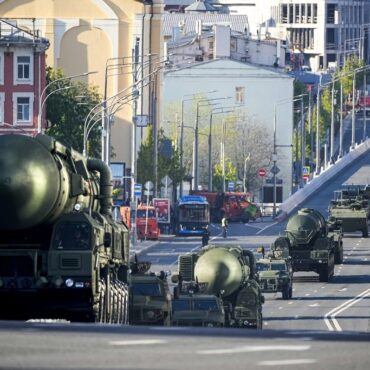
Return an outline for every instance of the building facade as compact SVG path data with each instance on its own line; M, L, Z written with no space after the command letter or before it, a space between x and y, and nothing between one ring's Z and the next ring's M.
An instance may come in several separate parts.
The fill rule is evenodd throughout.
M152 97L160 98L161 60L163 53L161 18L164 5L162 0L143 1L145 0L67 0L61 1L39 0L5 0L0 2L0 18L8 20L20 27L32 29L33 23L43 37L49 39L50 43L46 58L46 64L54 68L62 68L66 77L93 71L99 72L80 78L84 82L97 86L101 94L107 98L106 109L115 108L110 121L114 123L111 129L111 145L115 154L114 161L125 163L128 169L132 167L134 152L133 147L138 148L145 129L133 129L133 118L137 113L148 118L144 121L150 124L158 120L159 110L153 108L151 102L155 101ZM131 145L134 137L136 145ZM153 84L154 79L157 83Z
M230 97L230 99L220 100L218 106L236 106L238 114L253 118L254 122L266 129L271 144L265 151L272 149L274 126L274 116L276 112L276 133L277 155L277 165L280 170L278 177L283 180L283 197L284 201L292 192L292 156L293 124L293 78L273 68L266 68L256 65L225 59L218 59L165 71L162 105L164 120L163 126L181 122L182 112L186 112L192 103L187 99L193 99L195 95L212 99ZM194 116L186 118L185 126L190 126L194 128ZM186 135L194 136L194 130L185 129ZM236 147L230 147L225 149L230 154ZM220 142L214 142L214 148L220 148ZM268 177L271 178L272 174L268 168ZM214 92L207 96L206 92ZM174 109L177 113L174 119ZM205 128L206 134L209 129Z
M41 95L45 85L45 53L49 46L49 41L45 38L39 37L36 30L28 31L15 26L7 21L0 21L0 134L11 133L18 133L35 136L40 129L38 126L41 103Z

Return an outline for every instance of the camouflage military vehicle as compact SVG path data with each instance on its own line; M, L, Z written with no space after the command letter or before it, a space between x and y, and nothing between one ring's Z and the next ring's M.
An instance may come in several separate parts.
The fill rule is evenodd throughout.
M130 276L130 324L135 325L162 325L169 326L172 322L172 300L167 281L167 276L163 271L158 275L154 273L148 273L137 273Z
M199 289L199 284L190 284L189 286L176 292L172 303L173 321L173 325L178 326L193 326L216 327L223 327L225 324L225 315L222 298L218 296L209 294L203 294Z
M337 220L333 217L329 216L327 220L328 232L328 237L332 238L334 242L335 251L334 258L334 262L335 264L339 264L343 263L343 233L341 225L341 222Z
M348 232L352 232L361 231L363 237L368 238L368 215L367 211L360 202L355 201L346 199L339 199L337 200L332 200L329 209L329 217L335 220L335 222L341 226L343 233Z
M268 258L262 258L257 260L256 264L256 268L259 275L259 279L261 288L263 293L274 293L281 292L283 300L292 299L293 276L293 272L291 264L289 259L281 259L270 257Z
M223 301L225 313L225 325L233 327L245 327L262 328L262 306L264 300L259 283L257 279L255 264L255 258L252 252L235 245L208 245L196 253L180 255L178 260L179 264L179 273L182 277L184 281L196 281L203 286L204 294L220 295Z
M48 136L41 134L35 137L14 134L0 135L0 317L17 319L40 318L60 318L72 320L124 323L128 321L128 300L129 234L126 225L112 218L112 183L110 167L100 160L88 158Z

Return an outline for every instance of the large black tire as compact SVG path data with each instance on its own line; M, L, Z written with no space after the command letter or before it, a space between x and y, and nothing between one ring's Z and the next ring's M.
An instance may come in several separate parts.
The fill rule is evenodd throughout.
M290 286L289 291L289 298L287 299L291 299L292 297L292 286Z
M363 229L362 234L362 235L364 238L368 238L368 227L367 226Z
M335 253L335 264L342 264L343 262L343 246L341 245L340 247L336 248Z
M288 300L289 298L289 286L290 285L286 284L282 287L282 299L284 300Z
M322 266L319 272L319 281L322 282L328 282L329 278L329 266Z

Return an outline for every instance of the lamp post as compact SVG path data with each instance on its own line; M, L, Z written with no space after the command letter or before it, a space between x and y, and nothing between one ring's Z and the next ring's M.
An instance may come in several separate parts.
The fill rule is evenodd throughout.
M183 153L184 133L184 106L185 102L190 101L196 100L196 97L203 94L215 93L218 90L211 90L213 91L201 92L194 94L187 94L183 95L181 103L181 117L180 138L180 167L182 170L183 166ZM180 198L183 194L183 182L181 179L180 184L180 190L179 188ZM193 97L189 99L184 99L187 97Z
M224 114L234 112L232 111L233 110L216 112L216 110L223 109L225 109L222 107L218 107L211 111L210 118L209 128L208 143L208 167L209 171L208 186L209 191L212 191L213 185L212 181L213 179L213 175L212 156L212 131L213 115L216 114Z
M243 185L243 190L245 194L247 192L246 179L246 165L247 161L249 161L251 156L250 152L249 152L247 157L245 158L244 163L244 168Z
M296 96L291 99L284 99L277 101L275 105L274 106L274 110L273 133L273 151L271 159L272 159L273 165L273 215L272 215L274 219L276 216L276 210L277 196L276 192L277 188L276 183L276 178L277 170L276 172L277 154L277 148L280 147L292 147L292 144L284 145L278 145L276 142L277 120L277 106L283 104L292 103L299 100L304 99L302 98L308 94L301 94Z
M80 74L62 77L52 81L46 85L40 95L38 103L38 133L42 133L42 112L43 106L48 97L53 93L50 93L44 100L44 98L47 88L48 88L55 83L57 83L63 81L85 76L92 74L99 73L96 71L92 71L90 72L85 72ZM56 91L61 89L63 88L58 88L60 89L54 90Z

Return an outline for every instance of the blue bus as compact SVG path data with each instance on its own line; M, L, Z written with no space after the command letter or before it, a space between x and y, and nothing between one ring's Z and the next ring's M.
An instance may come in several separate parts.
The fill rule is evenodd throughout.
M205 196L200 196L190 195L188 196L184 196L179 199L177 206L177 216L176 235L181 236L202 236L209 233L210 211L209 204Z

